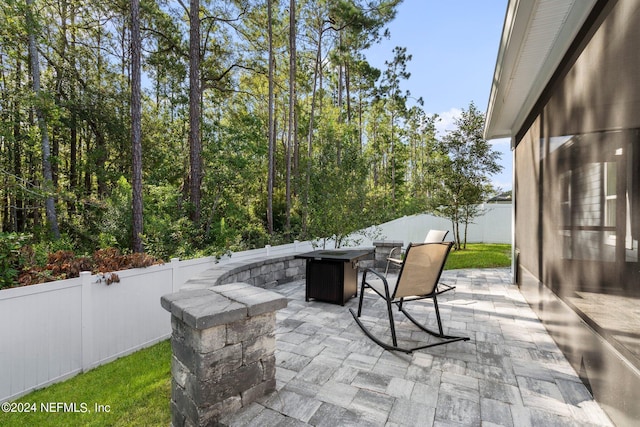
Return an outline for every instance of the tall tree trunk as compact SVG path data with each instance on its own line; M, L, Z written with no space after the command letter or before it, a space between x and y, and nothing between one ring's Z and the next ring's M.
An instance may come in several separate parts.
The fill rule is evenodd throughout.
M94 148L95 172L97 185L98 197L105 197L107 192L106 177L106 163L108 158L106 140L103 130L102 122L98 122L95 118L89 120L95 136L95 150ZM102 89L103 55L98 55L97 60L97 79L99 89ZM98 50L102 50L102 38L99 32L98 35ZM98 100L98 107L102 109L103 101L100 97ZM87 159L90 159L90 152L87 148Z
M58 134L60 130L53 126L51 140L51 154L54 159L59 159L60 149L60 139ZM52 179L53 187L58 188L59 167L57 162L51 163L52 171ZM55 131L58 130L58 132Z
M363 108L362 89L358 93L358 126L360 154L363 152L364 140L363 136L364 134L363 130L364 126L363 119Z
M308 158L307 163L306 184L304 205L303 212L303 231L306 235L308 224L310 184L312 168L313 148L312 139L313 133L317 91L317 84L319 76L321 72L322 43L323 27L322 21L320 21L320 25L318 29L318 41L314 73L310 115L308 132L307 149Z
M347 62L345 65L345 89L346 93L347 117L347 123L351 124L351 118L352 112L351 101L350 78L350 70L349 65Z
M27 12L28 42L33 88L37 101L35 109L41 134L42 160L43 176L43 185L46 196L45 206L46 216L50 231L54 239L60 239L54 196L53 195L54 189L53 185L50 147L46 118L42 106L38 104L41 92L40 81L39 54L36 47L34 31L35 31L35 24L32 13L33 0L27 0L27 4L28 8Z
M293 178L295 178L295 185L292 190L293 195L299 195L300 179L300 142L298 138L298 125L297 102L297 88L295 79L297 76L297 21L294 21L294 36L293 41L294 55L293 53L294 61L294 65L293 69L295 74L294 78L293 105L294 109L293 120ZM295 5L295 0L289 0Z
M70 89L72 94L71 97L72 108L70 122L70 139L69 182L68 187L69 191L73 191L78 185L77 156L78 141L77 122L77 116L75 108L73 104L75 101L75 87ZM69 208L74 209L71 203Z
M395 205L396 197L396 181L395 177L396 173L395 151L394 130L395 116L393 112L391 114L390 144L391 142L391 170L392 192L392 202L395 210L396 203Z
M297 145L295 139L297 134L295 109L296 107L296 25L295 0L290 0L289 17L289 48L290 52L289 61L289 120L286 153L286 219L286 232L290 235L291 199L291 172L292 166L291 149Z
M108 156L106 138L100 124L96 122L95 123L94 131L96 132L96 175L98 194L101 198L106 196L108 192L106 173L106 168Z
M92 193L92 167L91 156L90 154L92 150L91 143L91 135L89 123L87 123L87 130L86 128L85 133L84 168L84 191L86 196L90 196Z
M129 17L123 15L123 21L119 33L120 50L121 54L120 58L120 67L119 92L123 94L131 94L132 72L132 66L129 61L134 52L129 52L133 45L130 37L127 44L127 31L131 29L127 24L131 16L132 11L129 11ZM130 117L131 110L130 97L121 96L121 106L117 110L118 121L124 125ZM125 156L117 156L111 165L122 175L126 175L129 171ZM116 151L122 153L126 152L129 148L124 138L119 138L114 141L117 145ZM131 0L129 0L129 6L131 7Z
M133 232L132 239L132 248L134 252L144 252L142 240L143 226L142 170L141 116L141 46L140 23L140 0L131 0L131 127L132 149L132 217Z
M342 112L343 102L343 92L344 88L343 84L344 76L344 71L343 62L344 58L342 50L343 43L342 38L343 31L339 31L338 35L339 43L339 48L338 48L340 55L338 61L338 121L341 126L344 122L343 111ZM336 152L337 160L337 165L341 166L342 148L341 139L339 138L336 142L337 148Z
M453 230L455 243L454 246L456 250L461 250L460 223L461 220L460 215L460 207L458 202L454 200L453 206L454 210L453 219L454 226Z
M274 174L275 135L274 122L274 65L272 17L272 0L267 0L267 13L268 43L269 47L268 58L268 133L268 173L267 196L267 226L269 234L273 234L274 229L273 222L273 210Z
M451 223L453 232L454 243L453 247L455 251L460 249L459 242L459 235L456 221L453 219L451 219Z
M68 58L67 47L67 34L68 4L66 0L59 1L60 23L59 37L57 42L60 58ZM54 66L55 70L55 83L56 87L55 92L55 99L56 105L61 106L65 95L63 87L66 79L66 73L63 66ZM54 125L52 131L52 154L55 159L60 159L60 144L64 142L64 138L63 129L59 126ZM54 187L58 188L60 172L58 162L52 163L52 174Z
M70 102L72 110L70 120L70 149L69 172L69 191L72 191L79 186L77 159L78 155L77 151L78 147L78 133L77 124L76 101L76 83L74 78L70 83ZM71 24L72 28L71 41L71 63L73 68L76 69L76 50L75 52L76 42L75 8L71 14ZM69 202L69 211L75 211L75 206L73 202Z
M23 153L21 141L21 129L20 125L21 121L20 106L18 97L14 97L13 106L13 118L14 122L13 127L13 170L17 180L21 180L23 176L22 169L22 157ZM16 191L14 197L14 202L11 208L13 214L12 217L13 231L22 232L25 230L26 222L26 217L24 207L24 201L20 191ZM16 91L19 91L22 73L21 68L22 63L20 59L16 59Z
M12 202L12 195L10 179L15 182L17 178L11 178L9 173L3 173L3 186L0 192L2 195L0 201L1 210L0 215L0 232L9 231L15 231L15 208ZM7 76L9 68L5 66L3 55L0 55L0 88L4 90L0 90L0 120L6 123L13 123L14 129L16 124L13 120L14 110L12 103L11 103L6 89L9 87ZM12 154L12 147L16 141L9 140L7 145L0 144L0 167L11 170L14 160ZM6 165L2 160L6 159Z
M202 165L202 146L200 128L200 120L201 116L200 111L201 88L200 73L200 19L199 14L200 4L199 0L190 0L190 37L189 60L189 126L190 166L189 189L189 194L191 206L191 219L196 223L200 223L201 209L200 205L201 201Z

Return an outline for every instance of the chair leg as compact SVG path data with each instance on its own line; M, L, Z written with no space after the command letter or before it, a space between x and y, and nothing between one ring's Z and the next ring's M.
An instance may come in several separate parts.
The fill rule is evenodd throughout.
M357 314L352 309L348 309L356 322L369 338L385 349L390 350L396 350L408 353L414 350L398 348L397 345L397 340L393 315L392 310L392 301L386 300L388 313L393 345L391 346L379 340L372 334L369 331L361 322L359 318L362 314L362 310L364 294L365 289L367 286L365 281L366 277L363 277L360 293Z
M397 346L397 341L395 327L393 315L391 302L388 300L386 301L387 305L387 309L389 318L390 328L392 336L393 347L394 346L398 347Z
M365 286L365 277L363 277L360 291L358 309L357 316L359 317L361 316L363 301Z
M441 318L440 316L438 304L436 295L434 293L433 300L436 315L439 333L440 337L444 335L443 330Z

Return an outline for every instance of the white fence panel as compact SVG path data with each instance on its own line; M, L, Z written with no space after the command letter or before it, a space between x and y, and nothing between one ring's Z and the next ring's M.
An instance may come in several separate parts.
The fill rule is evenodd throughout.
M171 336L170 314L159 305L161 296L178 290L187 279L215 265L215 256L186 261L173 260L169 264L116 272L121 281L107 285L99 276L82 273L80 278L4 290L0 291L0 356L0 403L16 398L34 389L43 387L138 350Z
M0 400L4 401L22 394L27 391L55 382L78 373L82 368L82 344L81 339L82 317L81 305L82 291L79 278L28 287L0 291L0 319L1 331L0 358Z
M91 358L91 366L85 368L97 366L159 341L169 336L171 330L169 313L160 306L160 296L173 292L171 264L160 266L153 266L146 268L117 272L120 282L108 286L104 283L96 283L96 276L92 276L90 304L93 318L93 332L91 337L86 337L94 342Z
M447 240L453 240L453 231L451 223L448 219L427 214L422 214L403 217L377 226L371 227L368 231L378 231L378 237L372 238L364 234L356 233L353 237L363 239L361 246L371 246L375 240L402 240L405 247L411 242L422 242L429 229L448 230ZM483 206L484 213L475 219L473 223L468 226L467 243L512 243L512 204L488 204Z
M469 233L468 242L501 243L512 243L512 204L488 204L484 206L485 213L474 220L474 223L469 226Z

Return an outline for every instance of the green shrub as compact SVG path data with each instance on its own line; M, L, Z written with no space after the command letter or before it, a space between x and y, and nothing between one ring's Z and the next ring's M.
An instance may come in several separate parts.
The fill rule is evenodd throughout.
M20 249L30 237L29 235L13 233L0 233L0 288L15 286L17 278L23 263L23 258Z

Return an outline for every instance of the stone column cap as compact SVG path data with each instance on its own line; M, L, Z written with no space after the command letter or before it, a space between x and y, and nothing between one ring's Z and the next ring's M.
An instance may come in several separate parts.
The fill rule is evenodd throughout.
M380 246L402 246L405 242L401 240L378 240L380 241L375 241L374 240L373 245L377 247Z
M194 329L204 329L241 320L244 318L278 310L287 306L287 299L276 292L256 287L246 283L233 283L202 289L187 290L161 296L161 306Z

